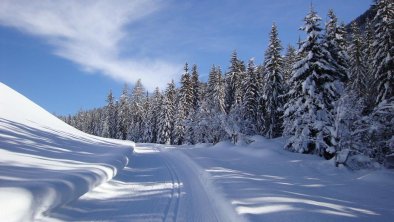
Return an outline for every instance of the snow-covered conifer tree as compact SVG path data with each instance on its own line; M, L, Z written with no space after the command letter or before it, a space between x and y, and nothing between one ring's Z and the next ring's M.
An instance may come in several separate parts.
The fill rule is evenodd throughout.
M364 52L367 60L365 62L368 69L367 72L368 73L371 80L373 79L372 72L373 74L373 61L374 57L373 53L374 53L373 47L374 39L375 39L374 26L372 22L373 21L368 18L367 17L364 34L364 38L363 44L365 45L363 49Z
M264 107L264 116L265 122L264 133L266 137L270 138L274 138L282 135L283 122L282 119L284 101L285 89L283 75L283 61L282 57L280 53L282 49L278 35L277 27L273 23L270 35L270 40L269 45L265 53L264 68L265 73L264 76L265 82L262 95L263 95Z
M352 136L357 143L355 148L358 152L368 156L372 158L376 161L380 163L384 163L387 156L394 154L394 148L392 143L394 139L394 98L383 100L371 113L371 114L360 119L355 122L357 129L354 131Z
M287 85L289 84L289 80L290 80L293 67L297 59L297 55L296 50L293 46L289 45L288 46L286 50L286 53L283 59L283 75L286 86Z
M118 127L119 131L118 134L119 134L118 138L123 140L127 139L127 136L128 130L130 126L131 121L130 104L129 89L127 84L125 84L122 93L120 97L119 103L118 118Z
M367 56L365 54L363 41L358 25L354 22L351 27L352 30L351 43L349 47L350 63L350 78L351 80L348 85L350 90L360 97L367 98L368 94L368 89L370 86L367 80L367 73L368 69L367 69L365 61L367 60Z
M249 59L248 65L246 73L242 83L243 91L245 92L243 95L243 105L237 108L243 108L232 114L232 118L239 118L243 122L242 126L237 126L240 128L242 127L242 131L244 134L251 135L256 134L257 130L257 117L258 113L259 93L259 89L257 72L256 67L254 63L254 59ZM238 117L234 115L236 113L242 114ZM233 122L237 122L236 120L230 120ZM240 111L241 110L244 112L240 113Z
M159 129L158 134L157 143L166 144L171 144L171 140L172 136L173 126L172 122L173 116L171 116L171 107L172 105L167 96L164 96L163 98L160 115L159 118L159 125L158 123Z
M192 68L191 80L192 96L192 109L193 107L194 111L197 111L198 106L200 98L200 92L199 88L200 84L199 79L199 74L197 69L197 65L193 65Z
M335 69L334 75L343 82L347 82L348 78L349 57L346 50L346 32L344 26L338 26L337 22L337 18L333 11L334 10L329 10L328 15L329 19L326 25L326 30L324 38L324 42L323 46L325 47L325 51L331 55L326 56L326 59L332 59L330 63Z
M394 73L393 69L394 65L394 2L391 0L381 0L376 3L377 13L374 19L375 27L375 40L373 45L374 49L374 53L373 70L374 76L377 83L377 91L376 104L378 104L386 99L390 99L394 97Z
M207 107L209 114L209 131L207 135L211 137L210 142L217 143L222 139L224 135L224 131L222 127L222 123L224 116L225 111L224 94L224 82L222 78L222 73L220 67L213 66L210 72L207 87L206 99Z
M176 94L176 90L174 81L173 81L168 84L168 85L164 96L162 100L162 104L158 123L158 143L167 144L173 144L174 140L174 126L175 110Z
M152 106L148 91L147 93L146 91L146 98L144 99L143 106L142 125L142 136L141 141L144 142L149 142L152 140L153 134L153 130L152 113Z
M219 112L223 113L225 109L224 106L224 89L221 71L220 67L213 66L210 71L209 76L207 87L207 100L209 108L209 109L214 111L215 112Z
M205 143L212 142L210 133L211 127L211 118L212 116L210 111L208 107L207 99L203 97L200 101L196 115L196 119L195 124L190 126L193 127L194 141L196 143Z
M186 62L184 69L184 73L181 78L181 88L180 86L176 107L174 131L175 135L174 136L174 143L179 145L183 143L185 139L185 130L186 128L185 123L188 116L193 107L192 108L193 102L193 91L190 74L189 73L188 65Z
M128 139L136 142L140 142L142 138L143 132L143 124L142 120L143 116L143 111L144 113L143 106L145 95L144 97L145 90L140 79L138 79L132 91L130 106L131 117L131 124L129 128L128 137Z
M327 58L330 54L326 52L320 41L321 37L320 18L312 7L311 10L305 18L305 24L302 29L307 33L307 37L300 49L300 59L295 65L291 80L292 84L292 88L289 93L289 100L285 106L286 109L284 113L286 134L291 136L286 145L286 148L292 151L303 153L315 153L323 155L327 158L332 158L336 151L335 145L336 141L334 130L334 119L333 112L335 100L339 98L339 93L337 87L340 83L336 77L335 68L330 64L331 58Z
M228 71L225 76L225 100L226 108L225 110L228 114L231 108L234 104L240 104L242 99L241 85L242 77L245 71L245 67L243 62L239 58L238 60L237 52L233 51L230 62L230 66Z
M114 138L116 137L116 128L117 124L116 117L117 114L115 100L112 93L112 91L111 89L106 99L107 104L105 108L105 118L102 135L103 137Z

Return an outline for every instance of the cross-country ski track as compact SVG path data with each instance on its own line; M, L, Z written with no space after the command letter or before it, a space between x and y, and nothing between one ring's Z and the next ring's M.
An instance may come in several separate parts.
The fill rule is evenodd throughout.
M211 185L207 175L185 155L169 146L154 144L136 144L134 151L134 157L122 171L110 181L96 188L75 201L54 211L45 221L59 220L64 221L208 221L242 221L241 217L237 215L230 205L224 201L219 193Z

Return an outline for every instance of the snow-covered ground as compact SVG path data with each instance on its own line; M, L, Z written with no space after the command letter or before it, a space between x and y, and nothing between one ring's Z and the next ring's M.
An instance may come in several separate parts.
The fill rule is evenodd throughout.
M154 144L136 144L132 155L131 150L133 143L100 138L87 135L66 125L22 96L0 83L0 221L97 221L303 221L391 221L394 216L394 171L382 170L350 171L343 167L335 167L333 162L323 160L316 156L292 153L282 150L284 139L269 140L256 136L251 144L233 145L225 141L214 146L203 144L192 146L170 146Z
M164 145L148 144L136 144L134 158L125 169L113 179L83 196L78 200L54 211L48 221L56 220L63 221L227 221L242 221L241 217L236 214L230 203L217 194L207 175L186 156L179 152L175 152Z
M31 221L39 219L51 210L75 199L102 183L110 179L127 164L132 153L134 143L105 139L86 134L69 126L23 96L0 82L0 221Z
M334 162L326 161L316 156L292 153L283 150L284 139L268 140L261 137L254 137L255 142L249 145L241 145L237 146L227 143L222 143L210 148L201 148L191 147L183 152L187 155L211 176L213 183L233 206L237 213L250 221L382 221L392 221L394 217L394 172L390 170L364 171L350 171L343 167L335 167Z
M282 149L283 139L267 140L261 137L254 137L255 142L249 145L233 145L229 143L221 143L215 146L205 145L175 147L155 144L136 144L134 158L125 169L111 181L95 189L78 200L54 211L49 219L63 221L264 221L391 221L394 216L394 190L394 175L392 171L385 170L352 172L342 167L336 168L333 162L325 161L315 156L290 153Z

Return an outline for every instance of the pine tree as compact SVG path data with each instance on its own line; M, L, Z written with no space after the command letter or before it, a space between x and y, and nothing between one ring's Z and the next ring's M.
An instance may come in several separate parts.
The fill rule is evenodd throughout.
M198 106L200 99L200 92L199 88L200 88L199 76L197 68L197 65L193 65L192 70L191 80L192 96L192 109L193 107L194 111L197 111Z
M167 96L164 96L161 108L161 110L159 118L159 125L158 123L159 128L157 142L158 143L170 145L171 143L173 127L172 123L171 108L172 105Z
M127 84L125 84L122 93L120 97L119 105L118 120L119 135L118 138L123 140L127 139L127 133L128 133L131 122L130 118L131 116L130 109L130 105L129 90Z
M394 98L384 100L375 107L371 114L360 119L355 122L357 129L354 131L352 136L357 143L357 151L372 158L376 161L380 163L384 163L387 156L393 155L394 151L393 140L394 142Z
M363 150L367 147L358 139L356 135L358 131L358 127L357 121L363 118L362 112L365 107L363 98L361 98L355 91L348 87L346 91L342 96L338 102L336 109L335 123L335 127L336 135L338 139L338 150L349 150L353 153L363 153Z
M210 71L209 76L207 88L207 93L208 103L209 109L215 112L221 113L225 113L224 90L224 86L222 78L222 75L220 67L217 67L213 66Z
M184 144L195 144L197 140L196 138L195 131L195 127L199 122L197 118L197 116L198 110L194 109L192 109L188 116L184 121L185 128L184 131L185 131L184 138Z
M144 109L143 111L143 105L145 97L144 96L145 90L140 79L138 79L132 91L131 100L130 104L131 104L130 110L132 118L131 119L131 124L129 128L128 137L128 139L136 142L140 142L142 138L143 132L143 121L142 121Z
M191 127L193 127L194 141L196 143L207 143L212 142L211 135L210 136L211 124L211 118L212 116L210 111L208 107L207 99L205 97L201 97L203 98L200 102L196 115L196 124Z
M301 59L295 65L291 80L293 89L289 92L290 100L286 103L284 115L286 125L285 130L285 134L292 135L285 147L292 151L303 153L316 153L323 156L328 159L334 155L336 150L335 147L334 120L333 113L335 99L339 99L339 95L337 87L338 82L335 76L335 68L328 62L333 60L326 57L330 55L324 49L320 41L321 37L320 18L312 7L310 13L304 18L305 24L302 29L307 33L307 37L300 49Z
M112 92L112 90L111 89L106 99L107 104L105 108L105 120L102 135L103 137L112 138L116 138L116 128L117 124L116 117L117 113L116 112L116 106Z
M259 93L259 89L257 72L255 64L253 59L250 59L248 63L248 67L242 86L244 89L243 100L243 104L237 108L236 112L232 113L232 115L236 115L233 113L239 113L242 109L242 115L238 117L234 117L231 119L242 117L243 126L237 126L243 128L242 131L244 134L251 135L256 134L257 130L257 117L258 113ZM236 122L235 120L231 120L232 122Z
M220 67L213 66L209 75L206 98L208 114L209 122L210 122L208 134L209 138L209 142L216 143L220 141L223 137L225 133L222 127L222 123L224 118L225 109L224 96L224 82L222 78L222 73Z
M186 62L184 69L184 73L181 78L181 86L179 91L178 100L176 107L177 107L175 117L174 139L174 143L179 145L183 143L185 139L185 130L186 128L185 123L188 116L192 108L193 96L193 91L191 83L190 75L188 71L188 65Z
M346 51L347 47L346 46L346 32L344 26L338 26L337 22L337 18L333 11L334 10L329 10L328 14L329 20L326 25L326 30L324 42L325 49L326 53L327 51L330 55L326 57L332 59L330 63L335 69L335 75L343 82L347 82L348 78L349 57Z
M361 37L360 29L356 23L353 23L351 27L352 30L351 43L349 47L350 61L350 78L353 80L349 84L349 89L354 92L360 97L367 98L368 94L367 90L369 87L367 79L367 67L365 66L367 58L365 54L363 40Z
M256 129L256 133L260 135L264 135L265 119L265 113L266 115L265 109L264 92L264 88L266 79L264 75L265 75L265 69L264 64L258 66L256 70L257 80L257 89L258 87L257 96L258 100L257 109Z
M377 13L374 19L375 27L375 40L373 45L374 49L374 55L373 68L375 80L377 81L377 91L376 104L378 104L386 99L390 99L394 97L394 75L393 71L394 63L394 4L392 0L381 0L377 2Z
M207 91L208 91L207 83L200 82L199 87L198 94L199 100L197 108L190 118L188 118L187 128L188 136L187 134L188 139L188 143L206 143L211 142L208 140L209 128L210 124L209 120L210 116L210 111L208 108L208 95Z
M156 88L151 99L150 119L151 124L152 128L152 137L150 142L154 143L158 141L159 125L160 116L162 103L162 96L158 87L156 87Z
M336 40L340 50L340 54L341 53L343 54L339 56L343 56L348 57L347 53L348 43L347 39L348 35L347 28L346 29L346 24L342 21L340 25L337 27L336 34L337 32ZM347 59L348 61L348 58Z
M237 52L235 51L234 50L231 57L229 70L226 74L225 79L226 86L225 84L225 103L226 105L225 109L226 113L229 113L231 108L234 104L240 104L242 99L242 94L241 90L242 88L241 86L242 76L245 71L245 67L242 61L238 59Z
M288 84L291 77L292 70L295 63L297 59L297 55L296 50L293 46L289 45L288 45L285 56L284 55L283 62L283 75L284 81L287 85Z
M168 84L168 85L164 96L162 100L162 103L161 110L158 123L158 143L167 144L173 144L174 142L174 125L176 94L176 90L174 81L173 81Z
M283 109L284 102L283 98L285 93L285 90L283 76L283 61L282 57L280 53L282 49L278 35L277 27L274 23L270 34L270 42L268 48L265 53L265 59L264 63L265 71L265 84L263 90L263 97L265 109L264 121L265 125L264 129L265 129L264 135L269 138L274 138L280 136L282 133L283 124L281 118L283 113L282 109Z
M373 45L375 37L374 28L372 21L368 18L367 17L366 24L364 34L365 44L364 42L365 47L363 50L366 56L366 61L365 61L367 69L368 67L367 73L371 75L369 75L370 82L372 82L373 78L372 79L373 67L373 61L374 57L373 52L374 54Z
M153 135L153 124L151 114L152 116L152 104L149 95L148 90L146 93L146 97L144 100L143 106L142 125L142 136L141 141L144 142L151 142Z

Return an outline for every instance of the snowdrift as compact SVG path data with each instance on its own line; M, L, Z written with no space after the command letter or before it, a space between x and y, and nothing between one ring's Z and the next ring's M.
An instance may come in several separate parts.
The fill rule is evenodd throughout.
M78 198L98 185L110 179L127 164L133 151L134 143L101 138L86 134L66 124L22 95L0 82L0 209L0 221L30 221L37 220L53 209Z

